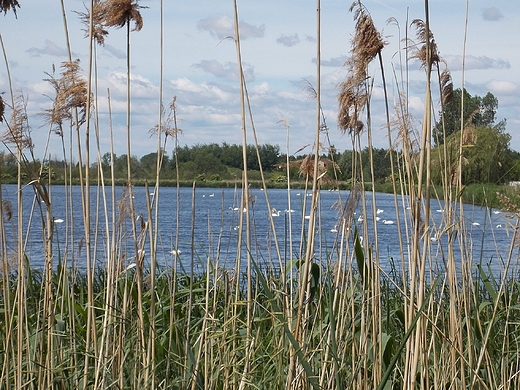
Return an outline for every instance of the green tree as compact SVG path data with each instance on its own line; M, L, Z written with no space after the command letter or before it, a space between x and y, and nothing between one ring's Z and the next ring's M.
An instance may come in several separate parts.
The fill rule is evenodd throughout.
M439 119L433 129L433 136L435 145L440 145L444 143L443 121L445 130L446 138L461 129L461 107L463 101L463 116L464 126L471 125L478 127L498 126L505 127L505 121L502 121L495 125L496 115L498 107L498 99L489 91L483 98L477 95L473 96L464 89L463 93L460 88L454 90L452 99L445 105L443 111L439 112Z
M451 183L453 183L459 171L459 162L461 162L461 168L462 184L481 183L489 183L502 184L509 181L514 180L520 170L518 166L520 159L519 153L512 151L509 147L511 136L503 131L501 126L476 127L470 126L464 130L465 134L461 137L459 131L447 138L446 144L447 156L444 155L444 147L438 147L432 153L432 180L437 183L441 183L445 162L447 162ZM462 155L459 159L459 154L462 149ZM460 149L461 138L463 143Z

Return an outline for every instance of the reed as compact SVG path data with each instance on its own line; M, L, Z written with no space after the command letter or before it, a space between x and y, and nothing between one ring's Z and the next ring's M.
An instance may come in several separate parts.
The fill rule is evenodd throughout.
M149 132L158 137L155 187L146 189L146 210L138 214L133 205L132 169L128 159L128 181L122 190L114 185L114 172L111 166L112 186L106 186L100 162L99 130L107 126L112 137L111 123L100 123L96 110L100 97L97 89L95 44L109 39L109 29L127 27L127 137L130 157L130 30L139 31L144 23L136 0L92 1L80 18L85 22L91 54L86 77L82 76L79 62L69 60L45 79L55 90L48 109L43 111L51 136L59 136L69 174L75 157L82 167L90 165L90 126L95 128L97 171L81 168L81 205L84 231L75 233L71 180L65 180L66 219L57 221L52 206L57 185L35 165L23 95L10 91L10 105L0 98L0 117L6 129L2 140L19 159L17 211L9 200L1 198L0 339L0 388L110 389L115 388L170 389L382 389L515 389L520 387L520 285L515 261L519 220L518 194L486 189L487 199L474 199L480 204L499 204L512 215L509 255L501 258L474 258L471 245L497 246L473 234L463 211L463 195L472 196L471 188L461 187L462 154L439 148L439 160L444 162L440 189L430 186L432 88L438 88L442 105L448 100L454 84L438 53L428 19L428 1L425 1L425 20L413 20L414 40L406 27L404 60L418 59L426 71L425 114L418 132L407 108L405 86L397 92L395 112L390 112L389 96L385 88L386 127L391 154L393 192L400 251L392 257L389 268L381 262L384 244L378 240L378 198L367 190L375 186L372 158L361 159L362 145L366 144L372 157L372 92L376 76L386 86L386 71L382 60L386 43L360 0L350 6L356 27L345 79L338 87L338 124L349 137L353 151L352 190L338 192L336 234L331 244L322 216L320 187L337 184L322 159L322 151L329 151L326 120L320 97L320 38L317 47L317 85L308 87L316 101L315 142L299 169L305 181L304 196L294 213L288 213L289 259L281 255L282 232L276 231L267 182L261 170L258 183L264 191L267 210L258 210L250 191L246 154L247 141L251 136L258 152L257 130L242 67L238 4L234 1L235 45L238 63L244 168L240 189L236 185L233 203L240 211L230 227L222 216L220 227L196 220L198 184L192 181L191 226L181 226L179 210L170 243L161 242L159 198L162 160L167 141L174 139L176 151L182 131L178 126L177 105L182 105L182 97L174 97L165 111L161 87L157 124ZM35 221L39 221L44 268L32 268L26 250ZM260 211L270 217L268 238L256 234L257 215ZM191 230L190 254L180 254L178 229ZM430 213L436 202L445 208L440 224ZM233 270L222 260L229 249L236 253ZM1 11L17 10L18 1L0 3ZM207 242L195 242L196 231L207 230ZM34 193L33 205L21 201L28 190ZM320 37L320 0L317 1L317 36ZM177 173L176 202L180 209L180 184ZM292 218L301 219L301 231L295 231ZM267 256L258 249L264 245L274 248ZM226 231L238 226L237 234L227 239ZM291 185L287 160L287 189L290 200ZM402 72L395 85L407 85ZM280 120L289 139L289 122ZM224 214L225 204L210 213ZM106 99L111 112L110 90Z

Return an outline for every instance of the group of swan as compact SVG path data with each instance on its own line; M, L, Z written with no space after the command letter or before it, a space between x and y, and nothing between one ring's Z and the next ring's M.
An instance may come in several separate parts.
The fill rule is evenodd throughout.
M282 211L275 209L277 208L272 208L271 212L271 216L274 217L279 217L281 212ZM284 212L287 213L294 213L294 210L292 209L285 209Z

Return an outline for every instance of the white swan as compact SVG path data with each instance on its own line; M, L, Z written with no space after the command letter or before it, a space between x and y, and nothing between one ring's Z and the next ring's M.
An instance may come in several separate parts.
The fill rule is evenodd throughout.
M473 222L472 225L475 226L480 226L480 223L476 222Z
M382 209L377 209L376 214L380 214L384 212L384 210Z
M389 225L394 224L394 221L392 220L383 220L382 223L386 225Z
M280 215L280 210L276 210L276 208L272 208L271 212L271 216L275 217L279 217Z

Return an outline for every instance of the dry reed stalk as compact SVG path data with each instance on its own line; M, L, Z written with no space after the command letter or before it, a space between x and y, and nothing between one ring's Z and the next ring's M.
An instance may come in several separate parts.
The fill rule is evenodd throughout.
M249 187L249 183L247 169L247 139L244 78L242 63L241 42L240 38L239 15L237 1L234 0L233 5L234 35L235 48L237 59L239 80L240 102L242 141L243 174L242 189L242 203L241 208L246 208L245 217L246 240L247 262L246 276L247 280L246 302L247 306L246 335L245 345L249 346L252 339L251 329L252 323L252 269L251 230L250 211L246 196ZM245 366L242 379L249 375L250 367L250 361L246 359ZM241 239L239 238L239 246L237 249L237 269L240 269L240 265ZM242 234L242 214L240 215L239 236ZM237 276L237 286L239 286L238 282L239 278Z

